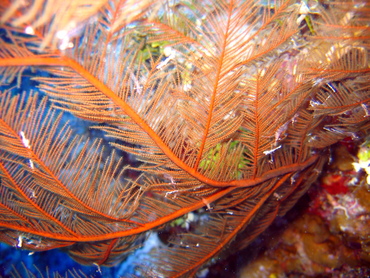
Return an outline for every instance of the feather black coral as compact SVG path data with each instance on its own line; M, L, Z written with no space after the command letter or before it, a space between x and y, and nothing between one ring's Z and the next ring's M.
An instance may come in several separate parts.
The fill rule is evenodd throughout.
M16 246L22 238L22 247L37 251L66 246L71 256L81 263L111 265L123 260L127 253L140 246L141 239L148 231L165 229L176 219L195 213L197 218L169 240L152 258L158 276L194 276L199 269L241 233L245 233L244 247L271 223L278 214L284 214L316 179L326 159L324 154L327 147L347 136L361 136L369 129L369 18L365 11L369 8L366 3L338 2L318 3L287 1L165 1L161 2L101 1L91 4L80 1L35 1L29 7L21 1L2 1L1 8L0 72L2 79L0 122L0 161L1 197L0 240ZM105 133L104 141L79 137L63 120L63 112L96 124L92 127ZM37 72L31 79L44 98L22 87L29 72ZM125 161L118 156L135 157L134 162Z

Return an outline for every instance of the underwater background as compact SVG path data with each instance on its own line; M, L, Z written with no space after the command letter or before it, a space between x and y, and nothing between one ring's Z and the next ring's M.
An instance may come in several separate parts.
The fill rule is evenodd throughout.
M330 163L317 181L308 192L286 216L277 218L272 226L260 236L246 249L228 257L216 259L213 264L200 273L199 277L217 278L222 277L266 277L270 278L299 277L370 277L370 178L370 138L347 138L332 147ZM63 277L124 277L140 275L136 270L137 264L148 259L150 250L161 243L160 237L153 231L143 243L142 247L133 252L126 260L113 267L83 266L75 262L61 250L54 250L32 253L26 250L0 243L0 277L52 277L59 275ZM101 132L89 129L90 123L64 112L62 122L68 122L78 134L104 138ZM22 90L38 92L40 98L44 97L42 92L38 90L35 83L31 80L31 76L46 76L44 72L26 72L22 76ZM14 83L6 86L0 86L2 90L16 86Z

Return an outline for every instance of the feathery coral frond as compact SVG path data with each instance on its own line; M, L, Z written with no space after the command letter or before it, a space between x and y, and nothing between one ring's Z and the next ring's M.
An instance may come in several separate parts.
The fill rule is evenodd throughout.
M246 246L272 222L277 215L283 214L292 207L317 177L324 164L327 147L347 136L358 137L369 130L369 17L363 12L367 4L358 6L349 1L308 4L291 0L260 1L100 1L92 4L81 1L34 1L28 8L20 1L1 3L0 73L2 82L0 97L0 240L37 251L65 246L71 256L80 262L111 265L120 261L140 245L149 231L166 231L180 219L187 219L186 224L175 232L165 245L153 251L154 273L160 276L191 276L227 246L244 236L240 246ZM78 128L87 130L80 137Z

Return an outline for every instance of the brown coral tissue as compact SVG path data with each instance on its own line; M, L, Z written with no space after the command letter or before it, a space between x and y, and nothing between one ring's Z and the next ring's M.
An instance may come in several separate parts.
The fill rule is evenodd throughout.
M369 2L363 1L217 0L121 1L46 0L18 1L2 0L0 6L0 240L17 248L40 251L63 247L78 263L109 266L119 263L142 244L149 234L159 234L162 242L151 250L149 260L137 262L144 275L159 277L192 277L226 249L235 250L246 246L272 223L276 216L285 214L317 178L327 159L327 148L345 137L363 138L369 130L370 102L370 63L369 59L370 29Z

